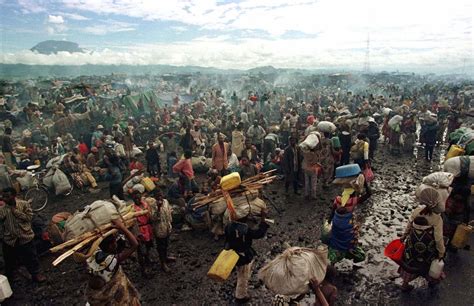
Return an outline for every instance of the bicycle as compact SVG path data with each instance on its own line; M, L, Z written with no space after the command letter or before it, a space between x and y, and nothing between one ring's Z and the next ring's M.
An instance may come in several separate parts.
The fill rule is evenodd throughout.
M39 212L45 208L49 200L49 195L48 188L42 183L46 170L35 172L40 166L38 165L32 165L27 168L27 171L31 172L32 181L26 192L25 196L25 200L30 201L33 212Z
M25 200L30 201L33 212L39 212L45 208L49 201L49 188L43 182L47 170L44 170L37 172L34 171L41 167L38 165L32 165L27 168L27 171L30 171L32 176L32 181L25 195ZM70 183L70 188L67 192L62 194L64 196L68 196L72 193L74 188L74 183Z

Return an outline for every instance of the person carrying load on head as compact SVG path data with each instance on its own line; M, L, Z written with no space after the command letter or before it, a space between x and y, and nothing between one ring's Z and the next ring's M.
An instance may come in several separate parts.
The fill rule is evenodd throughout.
M138 242L134 235L127 229L120 219L111 220L117 230L125 236L128 242L128 248L120 248L118 239L116 235L111 235L105 238L100 244L98 251L87 260L87 264L89 275L89 281L86 291L87 305L95 306L96 305L123 305L140 306L140 295L121 268L121 264L133 254L138 246Z
M256 253L252 246L253 239L260 239L264 237L269 226L265 221L267 212L262 208L260 222L257 229L253 229L248 226L246 222L246 218L238 220L232 221L226 226L224 231L226 240L225 247L226 250L233 249L239 256L237 263L237 284L235 294L236 302L244 302L249 300L250 298L248 294L248 282L251 276L251 271Z
M444 278L443 272L438 279L435 279L428 274L434 260L443 260L445 253L445 248L443 234L443 221L438 209L438 201L428 197L429 190L425 190L419 196L421 205L414 210L409 220L406 230L401 239L405 244L405 248L399 270L400 276L403 281L401 288L404 291L411 291L414 287L408 283L421 276L428 280L430 287L438 284L440 280Z

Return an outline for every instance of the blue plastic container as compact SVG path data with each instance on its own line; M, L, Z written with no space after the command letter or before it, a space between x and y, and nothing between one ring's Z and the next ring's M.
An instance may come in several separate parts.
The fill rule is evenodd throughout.
M336 168L335 174L335 178L342 178L355 176L360 174L361 172L361 170L358 164L351 164L342 166Z

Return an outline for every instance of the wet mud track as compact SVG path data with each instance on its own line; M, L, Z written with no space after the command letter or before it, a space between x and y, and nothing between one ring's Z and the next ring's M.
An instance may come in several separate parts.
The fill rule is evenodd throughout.
M398 286L400 282L395 264L383 256L383 249L387 243L403 233L408 217L415 205L413 193L423 176L439 169L439 149L435 150L438 162L428 163L414 156L393 157L385 153L385 147L381 146L374 164L376 179L373 184L374 193L371 199L359 207L356 212L361 224L360 241L367 255L365 262L354 264L349 260L337 263L338 275L336 284L339 289L338 304L343 305L472 305L474 296L470 286L474 280L474 267L472 251L461 251L449 257L446 268L448 277L437 289L429 289L422 279L415 282L417 288L409 294L401 294ZM141 275L137 261L131 260L124 265L126 272L141 294L143 305L223 305L234 304L235 272L226 283L217 283L207 278L206 273L224 245L224 240L215 241L208 231L190 231L182 232L176 229L171 238L170 253L177 257L177 262L172 265L172 274L165 274L159 268L159 263L155 265L153 279L144 279ZM284 250L284 245L315 247L318 243L321 224L329 214L332 200L341 190L334 188L319 191L318 200L307 201L301 196L283 194L283 182L279 181L267 188L266 193L280 212L270 205L270 215L276 222L269 230L266 238L254 242L254 247L258 254L254 264L252 277L248 285L252 305L269 305L273 295L258 281L256 273L265 263ZM13 282L14 297L8 301L9 305L85 305L84 291L86 279L84 267L69 259L58 267L51 267L52 257L43 257L42 266L48 277L47 283L42 285L32 284L20 276ZM75 194L68 198L60 199L46 208L44 214L49 217L55 212L63 210L73 211L97 199L107 197L107 189L98 194ZM302 303L312 303L314 296L308 296Z

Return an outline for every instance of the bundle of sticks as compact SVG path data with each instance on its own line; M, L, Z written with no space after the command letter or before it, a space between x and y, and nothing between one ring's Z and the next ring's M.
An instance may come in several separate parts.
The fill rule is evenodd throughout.
M260 189L264 186L273 182L277 176L272 174L277 170L272 170L266 172L260 173L252 177L246 179L241 182L240 186L237 187L228 191L230 196L240 196L245 194L245 192L252 191ZM220 200L224 197L223 193L221 189L218 189L205 196L197 197L192 205L193 209L197 209L218 200Z
M74 260L80 261L84 261L95 253L102 241L107 237L116 233L117 231L112 223L108 223L100 226L93 230L82 234L61 244L51 248L49 252L54 253L68 249L53 262L53 266L56 266L67 258L74 254ZM131 211L121 216L122 221L127 228L132 227L135 223L136 219L135 218L148 213L147 209L137 212ZM86 253L81 253L80 251L87 248L90 245Z

